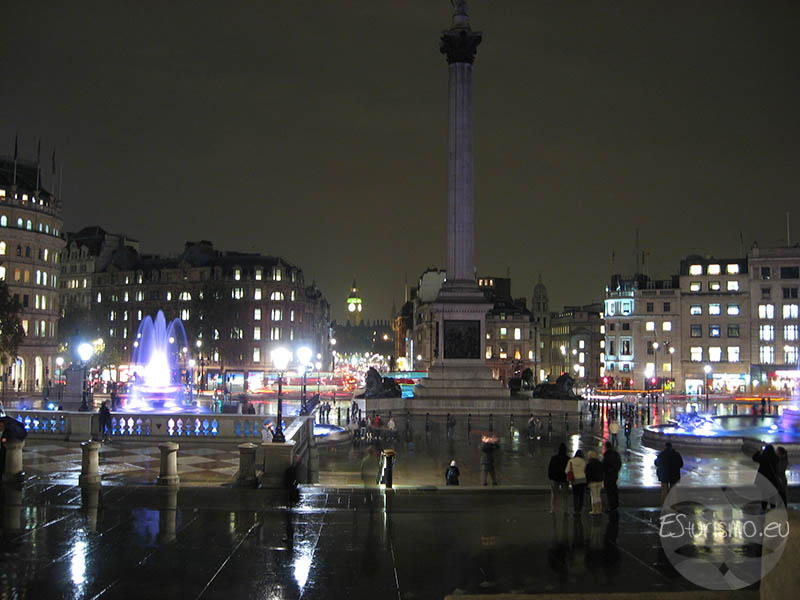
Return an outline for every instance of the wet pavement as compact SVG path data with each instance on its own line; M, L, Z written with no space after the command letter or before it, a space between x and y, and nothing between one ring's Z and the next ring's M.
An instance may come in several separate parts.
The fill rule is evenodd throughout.
M0 598L30 599L215 598L442 598L450 592L582 592L683 590L695 588L674 571L661 550L657 529L658 510L638 505L633 494L618 515L595 517L548 514L549 495L535 492L444 491L379 493L373 490L305 488L294 501L282 493L224 488L186 488L172 492L156 487L115 486L104 488L94 497L73 486L28 484L23 488L4 486Z

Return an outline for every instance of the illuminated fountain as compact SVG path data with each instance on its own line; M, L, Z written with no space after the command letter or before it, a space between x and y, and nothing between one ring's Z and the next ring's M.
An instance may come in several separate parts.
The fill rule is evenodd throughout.
M148 315L141 321L134 346L132 361L133 380L130 398L126 406L127 411L165 411L172 412L189 408L184 406L184 387L181 381L182 368L181 361L188 361L188 349L185 331L181 320L176 318L167 324L163 311L159 310L154 320ZM197 412L192 406L191 412Z

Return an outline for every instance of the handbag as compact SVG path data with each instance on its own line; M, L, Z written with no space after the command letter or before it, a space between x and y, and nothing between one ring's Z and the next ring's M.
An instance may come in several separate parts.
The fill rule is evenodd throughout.
M567 481L570 483L574 482L575 478L572 465L570 463L569 470L566 475Z

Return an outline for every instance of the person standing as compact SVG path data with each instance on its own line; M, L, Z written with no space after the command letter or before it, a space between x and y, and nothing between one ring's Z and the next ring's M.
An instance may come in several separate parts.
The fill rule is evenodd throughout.
M618 421L615 419L609 423L608 428L609 433L611 436L611 441L614 447L618 447L618 435L620 428Z
M632 426L632 422L630 417L628 417L625 422L624 429L624 433L626 440L626 448L629 449L631 448L631 440Z
M483 436L482 439L480 463L483 476L483 483L484 487L488 484L487 479L490 474L495 487L497 482L495 471L494 454L499 447L496 437Z
M661 484L661 502L663 503L672 487L680 480L681 474L681 469L684 465L681 454L673 449L671 442L666 442L665 447L657 456L655 463L657 476Z
M109 440L111 432L111 414L106 401L103 401L98 409L99 419L99 425L101 441L105 442Z
M602 515L602 502L601 491L603 486L604 474L604 470L603 465L600 461L596 452L592 450L588 452L588 461L585 469L586 479L590 494L591 506L590 515Z
M445 473L446 485L450 486L451 485L458 486L460 473L455 460L453 460L448 468Z
M762 450L756 452L753 456L753 460L759 464L757 473L765 478L775 489L779 494L782 488L782 484L779 478L778 471L778 465L779 459L772 444L766 444ZM762 502L762 507L768 503Z
M573 494L574 514L579 515L583 509L583 504L586 487L586 473L585 475L586 462L583 457L582 451L579 448L575 453L574 457L569 460L565 469L567 479L572 485Z
M558 452L551 457L548 468L548 474L551 484L550 513L555 513L556 496L558 496L559 500L563 507L563 511L567 513L567 496L568 486L566 470L568 460L566 444L561 443L558 448Z
M618 488L618 476L621 469L622 463L620 454L614 449L610 442L606 441L604 445L605 450L603 458L604 474L604 479L603 486L606 491L608 502L608 512L616 511L619 505Z

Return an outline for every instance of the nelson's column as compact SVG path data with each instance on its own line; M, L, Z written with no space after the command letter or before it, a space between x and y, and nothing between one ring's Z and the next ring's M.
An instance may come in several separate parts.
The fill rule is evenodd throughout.
M474 257L474 190L472 82L473 62L483 34L470 28L467 1L455 0L451 28L443 32L439 49L447 57L449 88L447 246L448 251L447 276L435 302L429 305L431 317L435 322L434 359L427 377L415 389L414 407L435 410L470 410L491 409L495 401L509 398L509 392L491 377L491 372L485 363L486 313L492 308L475 280Z

